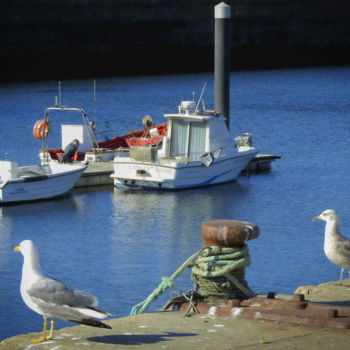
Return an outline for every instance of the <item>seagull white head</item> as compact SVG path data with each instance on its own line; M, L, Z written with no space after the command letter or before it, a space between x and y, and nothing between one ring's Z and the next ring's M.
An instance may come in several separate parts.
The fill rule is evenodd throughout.
M323 220L327 222L337 222L338 220L338 216L335 211L331 209L326 209L328 210L323 211L320 215L313 218L313 221L318 220Z
M25 240L21 242L20 245L15 247L14 250L14 251L19 252L21 252L23 256L25 256L31 253L34 248L35 251L35 247L32 241L30 240Z
M16 252L21 252L24 257L24 259L29 261L34 268L39 269L40 264L39 263L39 259L37 251L35 246L31 240L25 240L20 243L20 245L15 247L14 250Z

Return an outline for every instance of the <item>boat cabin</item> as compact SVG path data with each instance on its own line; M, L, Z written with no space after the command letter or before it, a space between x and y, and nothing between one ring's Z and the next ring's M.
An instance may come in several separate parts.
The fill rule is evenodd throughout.
M196 109L194 101L183 101L179 107L179 113L175 114L165 114L164 117L168 119L167 126L167 133L163 140L162 149L158 150L158 158L169 158L184 162L199 161L204 154L210 152L221 149L227 144L232 149L232 140L226 126L226 118L220 116L214 111L203 111Z

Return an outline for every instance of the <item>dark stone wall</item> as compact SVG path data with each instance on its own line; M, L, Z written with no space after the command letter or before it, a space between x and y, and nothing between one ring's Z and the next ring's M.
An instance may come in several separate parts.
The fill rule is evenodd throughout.
M214 6L220 1L202 0L0 0L0 31L1 80L54 79L81 77L213 71L213 52ZM227 0L232 9L231 69L244 69L337 64L350 64L350 3L345 0Z

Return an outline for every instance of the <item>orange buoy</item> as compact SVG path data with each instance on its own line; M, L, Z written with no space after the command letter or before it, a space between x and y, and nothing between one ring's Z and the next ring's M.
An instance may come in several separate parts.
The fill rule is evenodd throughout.
M246 241L257 238L259 235L260 231L257 225L250 223L241 221L231 220L210 220L202 224L202 229L203 247L211 246L232 247L238 247L242 246Z
M49 126L47 121L42 120L38 120L35 124L33 128L33 135L36 139L40 140L44 139L48 136L49 130Z

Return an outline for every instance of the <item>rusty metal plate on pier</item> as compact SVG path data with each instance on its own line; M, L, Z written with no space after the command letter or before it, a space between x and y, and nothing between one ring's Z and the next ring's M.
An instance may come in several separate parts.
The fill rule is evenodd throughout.
M247 300L229 299L224 304L219 301L214 303L200 302L191 302L195 310L201 314L206 314L213 316L227 317L228 316L267 320L299 324L318 327L337 328L350 329L350 307L317 303L309 301L305 301L303 295L294 295L293 300L285 300L258 296ZM189 302L181 302L181 298L177 298L167 305L166 310L181 311L188 311L190 307Z

